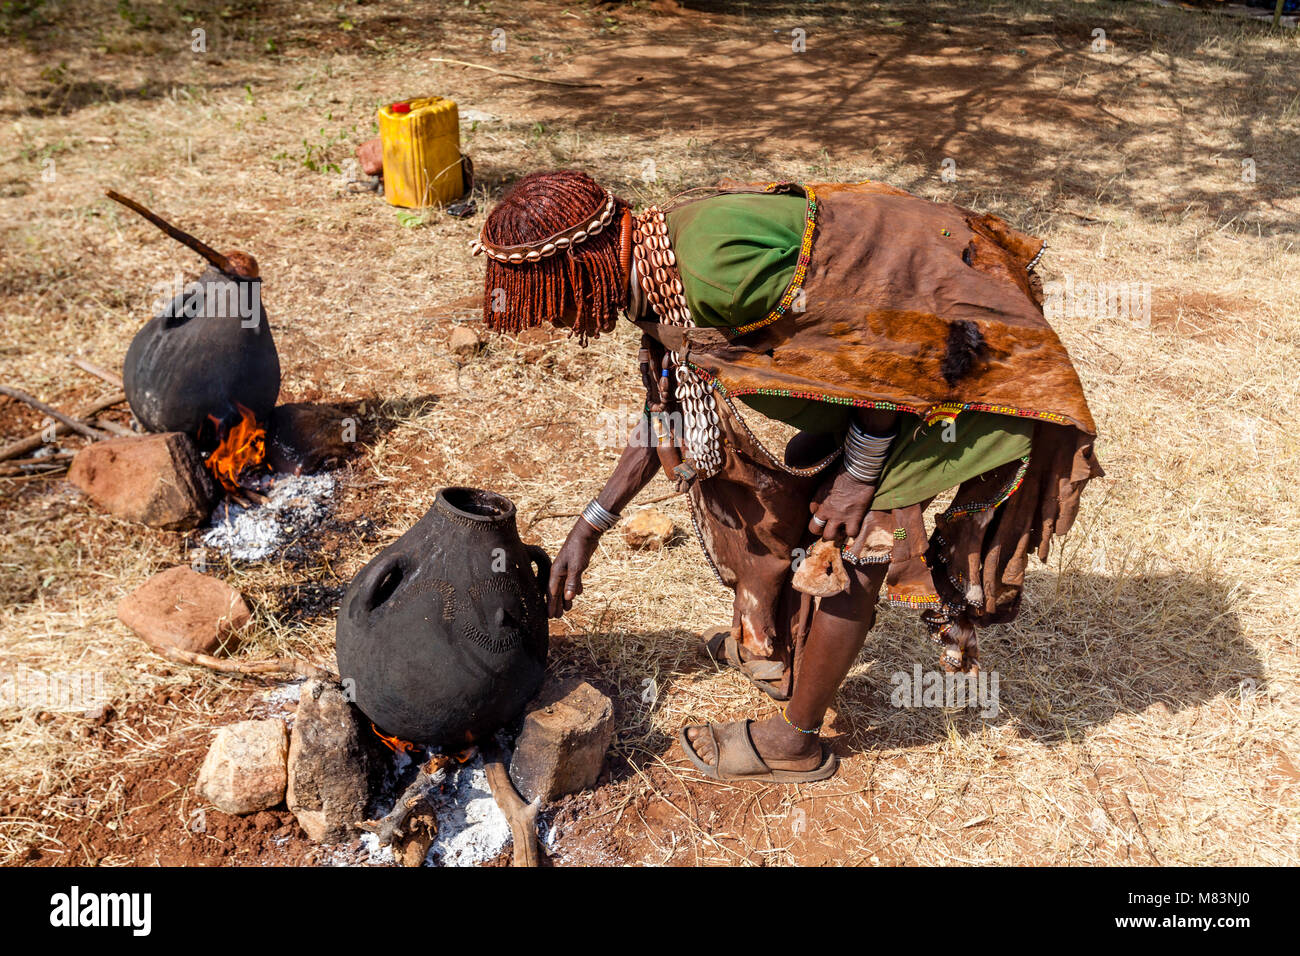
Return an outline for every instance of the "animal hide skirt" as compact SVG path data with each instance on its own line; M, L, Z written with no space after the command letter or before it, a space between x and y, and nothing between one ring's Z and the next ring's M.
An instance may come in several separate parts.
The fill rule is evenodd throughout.
M973 670L978 664L975 627L1011 621L1018 614L1030 552L1046 560L1052 535L1064 535L1073 523L1086 481L1103 474L1092 450L1092 437L1066 426L1036 422L1029 455L961 483L947 508L934 515L929 532L925 513L933 498L896 509L871 511L861 533L867 537L859 558L844 552L846 563L887 565L885 601L921 610L934 640L944 647L943 665L954 670ZM793 562L816 541L807 529L810 503L829 466L798 468L753 435L731 401L718 401L724 463L716 475L692 483L689 494L698 540L722 583L735 592L732 629L750 658L777 659L792 666L811 623L811 599L792 588Z
M807 530L808 504L824 476L814 467L794 468L780 451L763 448L747 427L735 400L750 397L794 398L854 407L896 410L928 423L978 412L1032 423L1028 454L960 481L951 502L926 527L927 500L869 514L862 563L887 563L886 599L922 610L950 668L976 667L975 627L1012 620L1018 611L1030 551L1046 559L1051 538L1070 530L1085 483L1103 474L1093 451L1096 429L1068 353L1042 315L1040 283L1033 270L1044 244L993 216L922 199L880 183L856 184L779 184L734 190L788 191L805 197L807 210L803 255L780 305L763 321L738 329L682 329L651 322L637 323L706 382L719 416L724 462L719 472L694 483L690 493L699 537L722 582L736 591L733 633L753 657L791 656L810 622L810 608L790 586L793 558L813 541ZM942 494L932 482L926 494Z

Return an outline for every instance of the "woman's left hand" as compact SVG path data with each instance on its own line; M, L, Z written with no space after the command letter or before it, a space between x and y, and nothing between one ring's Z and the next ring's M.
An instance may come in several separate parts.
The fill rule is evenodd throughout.
M810 504L814 516L809 523L809 530L814 534L831 541L857 537L874 498L876 486L859 481L840 468L836 475L823 484Z

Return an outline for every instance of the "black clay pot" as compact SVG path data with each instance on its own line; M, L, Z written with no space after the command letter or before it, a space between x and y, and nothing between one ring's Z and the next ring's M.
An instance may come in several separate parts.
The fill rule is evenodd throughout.
M336 627L336 649L340 676L351 684L357 706L383 732L412 742L458 748L488 735L515 719L542 683L549 642L544 594L551 562L542 548L521 543L517 532L514 504L500 495L478 489L455 487L440 490L433 506L420 521L361 570L344 595Z
M280 389L280 366L269 323L260 303L260 280L237 278L211 267L138 332L128 348L123 371L124 390L133 413L145 428L153 432L180 431L197 437L201 429L213 430L211 417L227 423L243 405L263 424L267 423Z

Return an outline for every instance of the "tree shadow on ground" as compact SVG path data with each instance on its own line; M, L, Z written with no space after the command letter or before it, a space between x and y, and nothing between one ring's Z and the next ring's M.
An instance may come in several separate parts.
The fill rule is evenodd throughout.
M903 678L913 679L918 663L922 672L939 672L938 656L914 612L886 610L869 636L859 663L836 695L831 731L841 757L860 752L930 746L956 735L973 737L988 727L1012 726L1020 736L1049 745L1062 744L1125 714L1139 714L1158 704L1176 713L1221 696L1235 698L1267 693L1263 663L1241 630L1232 589L1216 577L1204 575L1115 576L1085 572L1031 574L1021 616L1014 624L980 630L981 657L990 690L996 673L996 714L981 716L980 707L893 706L890 696ZM615 697L621 736L639 739L638 749L664 756L677 743L671 735L652 728L649 709L636 697L645 676L655 676L663 695L675 682L707 679L717 668L695 655L696 634L681 630L619 634L625 662L634 648L645 648L648 656L634 673L615 673L613 664L592 682ZM772 714L772 703L756 689L751 693L754 717ZM604 641L584 641L584 649L598 654ZM614 770L615 779L631 770Z
M1294 224L1277 203L1294 192L1295 160L1286 123L1259 123L1260 115L1288 111L1278 58L1247 58L1218 43L1219 27L1192 16L1182 34L1154 15L1105 4L1045 20L1011 9L893 5L832 20L782 2L745 5L750 15L791 15L790 26L806 24L806 51L792 53L790 31L765 22L665 18L653 37L576 56L574 66L603 85L575 89L535 88L531 103L569 125L620 129L645 139L628 160L627 189L640 187L639 147L652 156L654 139L665 131L691 134L697 152L722 147L746 151L759 167L795 150L814 169L822 157L875 164L884 154L920 164L924 172L891 176L891 183L910 190L935 182L944 160L951 160L961 186L986 192L1025 187L1084 203L1107 199L1151 218L1174 214L1198 204L1220 218L1266 216L1263 232L1294 233ZM1093 30L1104 29L1111 52L1104 58L1092 50ZM1259 162L1259 181L1243 187L1242 161ZM1198 70L1225 77L1215 84L1185 75L1192 57ZM1100 96L1079 79L1101 73L1107 92ZM1238 141L1241 154L1209 143L1213 137ZM711 11L718 4L690 4Z

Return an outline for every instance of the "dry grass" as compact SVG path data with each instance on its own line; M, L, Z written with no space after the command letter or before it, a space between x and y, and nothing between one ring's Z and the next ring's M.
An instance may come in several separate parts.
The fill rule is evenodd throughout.
M283 400L365 401L372 443L350 472L339 515L378 523L377 538L339 530L335 549L304 566L280 562L214 568L257 604L257 629L247 653L332 654L332 620L288 615L281 588L339 585L426 510L437 487L462 482L492 487L517 501L527 538L556 551L578 505L598 489L616 453L594 441L601 410L640 407L629 328L580 351L567 342L500 340L463 368L444 349L451 323L440 304L477 292L482 269L465 247L479 225L434 214L412 229L374 197L349 195L333 171L370 132L376 103L431 90L498 117L464 133L481 177L480 210L508 179L540 166L579 165L638 202L725 177L888 180L926 195L994 211L1049 239L1045 278L1150 283L1156 300L1150 328L1116 317L1066 317L1055 323L1078 365L1099 426L1108 478L1089 490L1079 525L1031 580L1022 618L982 640L984 661L1001 675L999 717L890 707L889 675L934 659L914 614L886 610L837 703L833 725L851 755L837 779L806 789L704 786L668 746L683 721L768 712L742 681L696 662L692 635L729 617L728 601L693 544L641 554L609 535L585 580L586 593L555 642L555 668L590 675L618 699L620 763L595 812L560 844L571 860L694 862L1295 864L1300 836L1297 639L1286 610L1299 605L1296 407L1300 343L1297 40L1234 21L1130 4L1027 1L996 4L877 4L814 15L800 5L748 4L744 13L671 17L544 4L349 6L346 25L333 4L191 5L89 3L8 23L0 99L0 282L5 380L66 407L99 392L63 358L69 351L115 367L160 284L194 258L99 195L118 187L217 246L256 254L285 371ZM248 692L248 684L166 665L149 655L115 618L115 601L153 572L185 558L191 541L105 518L58 481L0 481L0 668L103 672L119 714L163 688L184 692L166 732L201 731L205 710ZM122 811L110 791L83 794L78 784L93 770L161 759L151 728L120 719L91 746L81 717L0 708L0 857L47 843L59 801L86 796L76 813L103 824ZM442 55L608 84L574 91L426 61ZM0 411L5 440L30 431L36 418L9 407ZM210 23L208 58L188 53L189 29ZM788 55L788 30L806 24L809 53ZM488 34L506 28L509 51L491 60ZM1111 50L1089 52L1092 27L1106 28ZM942 158L956 160L957 182L939 179ZM1257 182L1241 182L1241 159L1255 159ZM680 501L662 506L688 528Z

